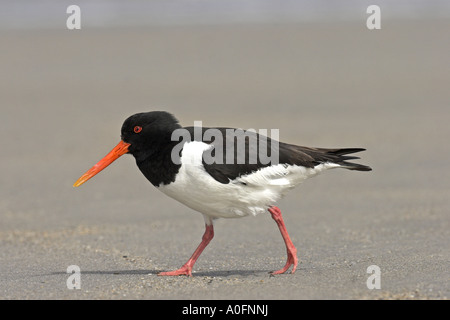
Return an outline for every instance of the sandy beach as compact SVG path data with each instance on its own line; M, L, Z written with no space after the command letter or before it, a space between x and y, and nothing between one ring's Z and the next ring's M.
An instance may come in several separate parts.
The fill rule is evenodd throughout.
M362 22L188 26L151 26L144 28L87 28L74 32L67 30L3 30L0 54L0 140L2 148L0 196L0 299L447 299L450 295L449 269L450 149L450 117L449 20L386 21L381 30L369 31ZM215 237L196 264L193 277L158 277L156 273L181 267L200 241L204 229L202 216L160 193L142 176L131 156L125 156L80 188L72 188L73 182L119 142L122 122L133 113L162 109L174 113L183 125L191 126L197 119L210 126L280 130L280 140L309 147L366 147L359 162L373 167L372 173L332 170L303 183L278 204L283 211L287 228L299 253L300 263L296 273L272 277L268 272L281 268L285 261L285 248L277 227L268 214L216 222ZM66 284L69 265L80 266L81 290L69 290ZM377 265L381 272L381 289L367 288L367 267Z

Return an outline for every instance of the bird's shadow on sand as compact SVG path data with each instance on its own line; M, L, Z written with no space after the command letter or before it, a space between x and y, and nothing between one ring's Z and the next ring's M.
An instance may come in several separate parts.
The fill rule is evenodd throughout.
M219 270L215 271L193 271L193 277L217 277L240 276L244 277L260 275L261 273L270 276L271 271L267 270L231 270L221 271ZM140 275L157 276L160 272L169 271L167 270L144 270L139 270L94 270L81 270L80 274L95 275ZM53 272L47 275L68 275L68 273L60 271L62 272ZM161 276L161 278L166 278L168 277Z

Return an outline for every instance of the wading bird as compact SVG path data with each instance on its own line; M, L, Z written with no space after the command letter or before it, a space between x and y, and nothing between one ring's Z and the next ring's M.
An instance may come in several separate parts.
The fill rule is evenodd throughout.
M192 276L192 268L202 252L214 236L213 221L219 218L238 218L268 211L278 226L286 246L287 254L287 261L284 267L271 273L276 274L284 273L292 266L292 274L296 270L298 262L296 249L289 236L279 208L275 206L276 202L289 191L306 179L332 168L342 168L359 171L370 171L371 167L347 161L360 158L347 155L366 150L359 148L329 149L305 147L279 142L255 133L244 138L244 148L234 148L230 152L226 146L233 145L238 139L226 134L230 128L202 128L202 134L212 129L216 134L213 139L206 139L205 134L198 135L193 133L199 128L191 127L181 127L176 118L168 112L154 111L131 115L124 123L121 130L121 140L115 148L75 182L74 186L78 187L121 156L128 153L134 156L138 167L147 179L157 188L170 197L203 214L205 222L205 231L200 244L187 262L178 270L158 273L166 276L185 275ZM251 153L258 149L262 140L278 155L277 160L266 163L259 160L249 161ZM212 155L222 155L224 161L205 161L205 154ZM175 130L182 130L190 139L173 139ZM220 138L216 133L223 133Z

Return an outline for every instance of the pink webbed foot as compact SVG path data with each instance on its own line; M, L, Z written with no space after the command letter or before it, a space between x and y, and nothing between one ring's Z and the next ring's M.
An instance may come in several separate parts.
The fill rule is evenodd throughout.
M185 265L178 269L173 271L165 272L161 272L157 274L160 276L176 276L185 275L191 277L192 277L192 267L190 267L186 265Z

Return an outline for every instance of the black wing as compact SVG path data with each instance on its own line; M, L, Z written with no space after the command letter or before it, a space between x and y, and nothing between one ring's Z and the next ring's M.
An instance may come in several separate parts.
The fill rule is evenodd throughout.
M352 170L366 171L370 171L371 168L363 165L347 162L347 160L358 159L360 158L346 155L366 150L359 148L333 149L315 148L305 147L279 142L270 138L251 131L244 131L239 129L227 128L206 128L202 127L202 132L201 137L195 137L194 132L194 127L185 127L191 134L192 140L198 140L215 146L210 150L206 151L203 155L203 164L206 171L217 181L226 184L240 176L245 175L271 165L280 164L295 165L312 168L321 163L329 162L338 164L345 168Z

